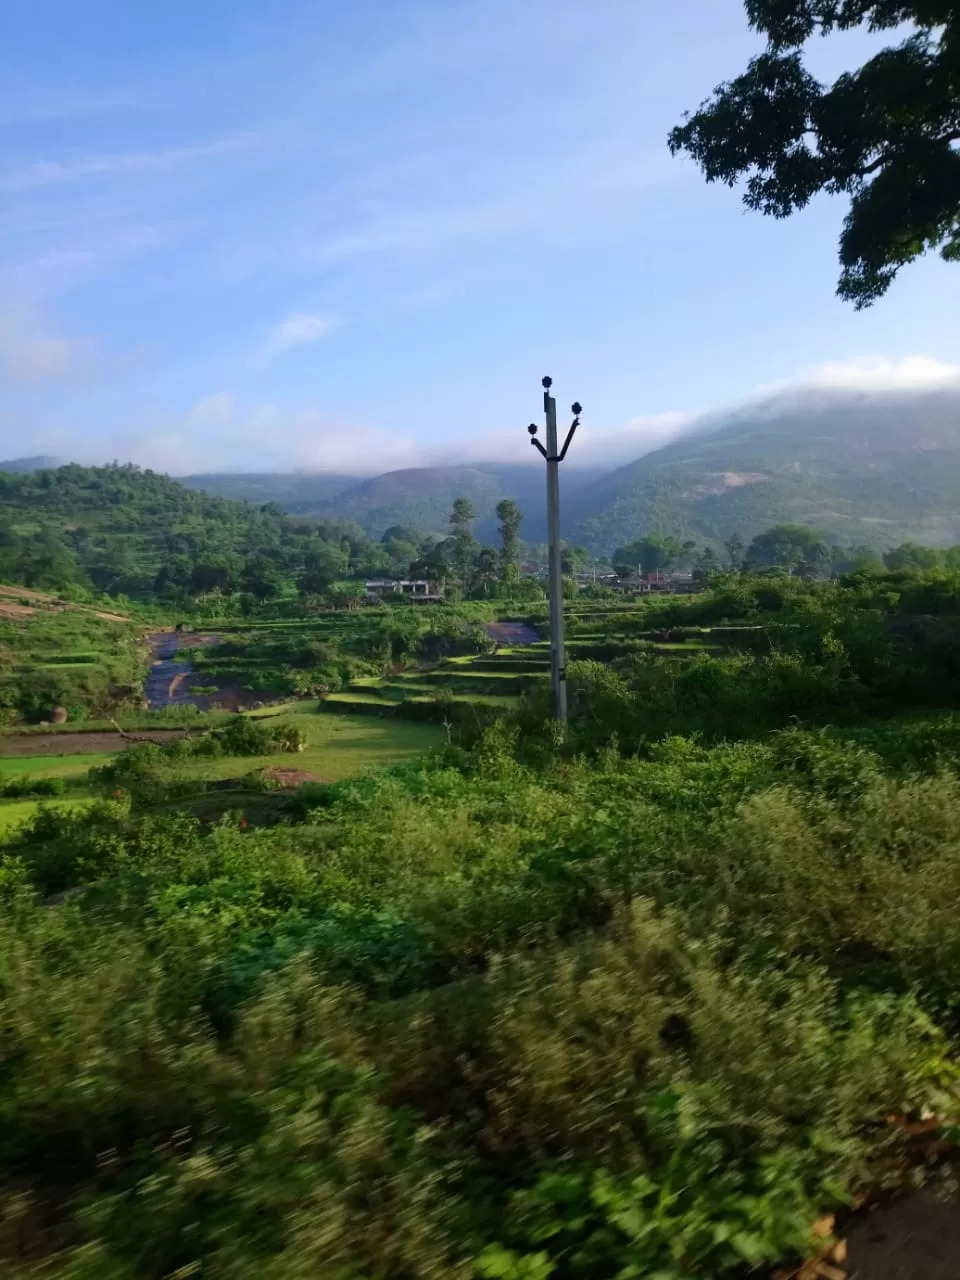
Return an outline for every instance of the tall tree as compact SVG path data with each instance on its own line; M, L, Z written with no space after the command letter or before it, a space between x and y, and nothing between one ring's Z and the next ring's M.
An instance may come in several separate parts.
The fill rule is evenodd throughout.
M476 546L472 526L475 516L475 509L467 497L457 497L454 502L449 522L453 547L452 563L462 588L466 592L475 555Z
M349 562L348 553L336 544L317 541L305 552L303 570L299 578L298 587L301 593L307 595L321 595L329 591L337 580L345 576L348 570Z
M716 553L710 546L702 548L693 565L693 577L699 583L706 583L712 574L719 570L719 562Z
M820 191L851 197L839 247L841 270L837 292L861 310L885 293L900 267L936 247L946 260L960 261L960 10L955 0L745 0L749 26L767 37L767 49L749 62L745 73L716 89L713 96L669 134L670 149L690 153L708 179L732 185L745 177L744 203L750 208L782 219L804 206ZM803 48L812 37L860 27L878 31L907 28L907 35L829 85L820 82L803 66Z
M496 505L496 514L499 522L498 529L501 544L499 557L501 581L507 586L513 585L517 579L519 564L519 531L523 516L516 503L509 499L503 499Z
M817 576L830 563L830 553L818 532L805 526L789 525L778 525L756 536L747 550L747 561L758 566L775 567L787 570L792 573L802 569L813 576Z
M908 542L887 551L883 556L883 562L889 570L927 570L937 568L941 561L941 554L937 549Z
M680 561L684 553L682 544L674 536L652 533L631 543L616 549L612 558L612 563L616 572L623 575L634 573L639 569L646 573L669 569Z
M489 547L481 547L477 555L475 565L475 578L476 586L485 598L491 594L491 586L495 586L500 570L500 558L495 550Z
M744 543L742 538L739 533L735 531L724 541L724 547L726 551L732 568L739 569L742 563L744 547Z
M575 576L582 571L590 556L589 549L576 545L563 545L561 553L561 569L563 574L567 576Z

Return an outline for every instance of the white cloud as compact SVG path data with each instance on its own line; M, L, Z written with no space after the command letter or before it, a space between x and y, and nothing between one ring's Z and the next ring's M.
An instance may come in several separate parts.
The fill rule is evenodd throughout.
M327 317L309 313L294 313L289 316L272 331L268 338L267 345L268 353L277 353L293 347L314 343L328 336L337 327L335 321Z
M73 247L61 247L22 261L6 262L0 258L0 288L19 297L27 296L34 298L69 286L77 281L130 257L159 248L166 242L166 233L150 226L124 228L111 235L101 234Z
M33 384L66 377L77 371L83 361L85 344L51 333L37 316L27 311L10 311L0 313L0 375L3 381L20 384Z
M789 410L860 397L880 398L895 395L915 395L960 389L960 366L919 355L898 359L862 357L813 366L788 379L755 387L739 398L712 409L688 409L634 417L621 427L592 429L588 413L584 415L584 431L589 434L591 459L602 459L602 466L616 467L662 447L687 433L718 429L735 417L774 418ZM502 460L514 454L515 433L494 434L477 459Z
M182 165L234 152L248 147L259 135L245 134L193 146L147 151L89 155L65 161L38 160L7 174L0 184L5 189L13 191L45 186L99 176L140 175L153 172L164 172Z
M635 417L621 431L594 436L593 444L605 459L628 460L668 444L695 424L699 415L691 411L672 411L658 414Z
M228 392L219 392L206 397L197 402L188 412L186 416L186 421L189 425L217 427L222 424L229 424L234 414L234 407L233 396Z
M880 357L853 357L844 361L828 362L803 369L792 377L758 385L738 403L720 412L729 412L754 406L764 401L810 396L815 393L854 393L865 395L905 392L928 392L960 386L960 366L921 355L913 355L895 359Z
M390 431L357 423L344 423L311 408L286 410L272 404L240 405L229 391L221 391L200 399L178 419L118 430L94 444L77 433L72 441L59 438L58 451L94 463L116 458L175 475L236 470L289 471L301 468L332 472L363 473L424 464L430 451L408 438L400 437Z
M817 367L800 379L800 383L818 388L872 392L913 391L935 390L960 386L960 366L915 354L898 360L879 359L853 360L842 363L828 363Z
M60 88L46 88L0 94L0 124L20 124L62 119L74 120L79 116L94 115L134 106L138 99L126 92L107 93L64 90Z
M32 449L99 463L116 458L176 475L237 470L284 471L303 469L365 475L412 467L491 462L540 465L520 427L498 427L472 435L481 444L451 449L449 442L419 441L382 427L338 420L310 406L288 409L272 404L243 404L224 389L200 399L178 418L124 428L93 443L88 434L60 429L35 432ZM663 446L688 432L716 430L737 417L774 418L789 410L845 403L868 394L877 398L927 394L941 390L960 392L960 367L919 356L898 361L877 359L836 362L803 371L791 380L758 388L712 411L682 410L634 417L617 428L592 419L588 410L568 462L572 467L615 468ZM39 344L35 374L55 376L64 353Z

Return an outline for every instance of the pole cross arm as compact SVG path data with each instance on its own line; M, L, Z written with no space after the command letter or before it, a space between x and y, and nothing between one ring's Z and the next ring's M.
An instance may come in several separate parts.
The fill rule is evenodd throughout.
M579 417L575 417L569 430L562 448L558 456L557 461L562 462L565 458L570 444L577 428L580 424Z
M541 454L546 460L550 460L546 450L537 438L531 438L531 444L538 449Z

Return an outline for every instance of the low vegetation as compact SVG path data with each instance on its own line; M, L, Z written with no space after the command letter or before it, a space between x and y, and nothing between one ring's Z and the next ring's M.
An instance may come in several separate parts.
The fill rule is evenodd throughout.
M48 595L28 595L18 604L14 594L0 595L0 723L51 721L58 707L70 722L101 716L125 708L140 707L147 657L136 626L119 615L106 615L100 611L69 606Z
M0 863L0 1002L3 1006L2 1270L13 1277L379 1275L393 1277L739 1276L810 1252L817 1222L869 1187L907 1176L910 1124L931 1118L948 1140L960 1123L960 933L954 920L960 827L952 629L960 614L960 579L937 572L849 578L833 584L731 575L702 596L624 606L589 600L571 611L571 644L605 647L610 657L572 662L570 736L558 741L537 689L543 650L448 654L424 673L534 682L508 705L478 704L442 731L385 716L335 717L320 698L220 720L170 746L138 746L92 770L81 808L55 800L5 836ZM366 735L393 735L394 767L348 778L319 762L343 763ZM296 630L284 623L225 656L273 661ZM372 614L337 651L378 636ZM285 764L300 786L280 787Z

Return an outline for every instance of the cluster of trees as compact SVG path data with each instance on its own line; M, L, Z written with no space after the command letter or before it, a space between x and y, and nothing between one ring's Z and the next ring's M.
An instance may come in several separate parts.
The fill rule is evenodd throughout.
M522 579L520 569L523 546L520 536L523 515L514 500L504 499L497 504L499 546L495 548L478 543L473 531L476 514L473 504L467 497L459 497L454 501L449 520L450 533L446 539L429 539L421 543L418 554L410 563L410 575L425 578L443 585L449 592L450 585L467 598L493 598L504 595L543 594L535 587ZM393 531L387 531L386 540Z
M451 599L537 598L542 586L520 573L526 556L543 565L547 549L526 546L521 539L522 513L515 502L506 498L497 505L498 545L482 545L474 535L475 508L467 497L454 500L447 536L425 535L410 526L395 525L373 542L355 522L333 518L288 517L275 502L256 506L187 489L166 477L129 466L100 468L67 467L23 475L0 474L0 581L69 594L97 593L187 606L218 597L253 606L281 597L321 598L338 604L361 598L365 579L421 577L443 587ZM618 574L686 569L703 581L724 567L749 570L775 569L813 578L857 570L952 567L960 562L960 547L937 549L908 543L880 555L867 546L838 546L806 526L781 524L746 542L735 532L720 549L654 531L616 549L610 561ZM606 566L583 547L568 546L563 549L563 572L571 577L589 563Z
M467 595L492 596L519 579L521 512L510 499L498 504L499 547L480 546L473 535L474 509L465 497L454 502L448 537L425 536L411 527L393 526L376 542L351 520L288 517L276 502L256 506L188 489L163 476L131 466L91 468L73 466L27 474L0 474L0 581L60 592L96 592L138 600L164 600L183 604L209 596L243 596L258 604L280 595L325 596L345 582L359 584L344 591L347 596L361 594L363 580L379 577L425 577Z
M659 533L652 533L618 548L611 557L614 570L621 574L677 570L692 571L697 578L706 579L715 571L727 568L749 572L775 570L809 578L824 578L852 572L876 572L903 570L960 569L960 546L936 548L908 542L879 553L867 545L844 546L827 541L821 533L807 526L782 524L758 534L748 544L736 531L724 541L722 554L710 547Z

